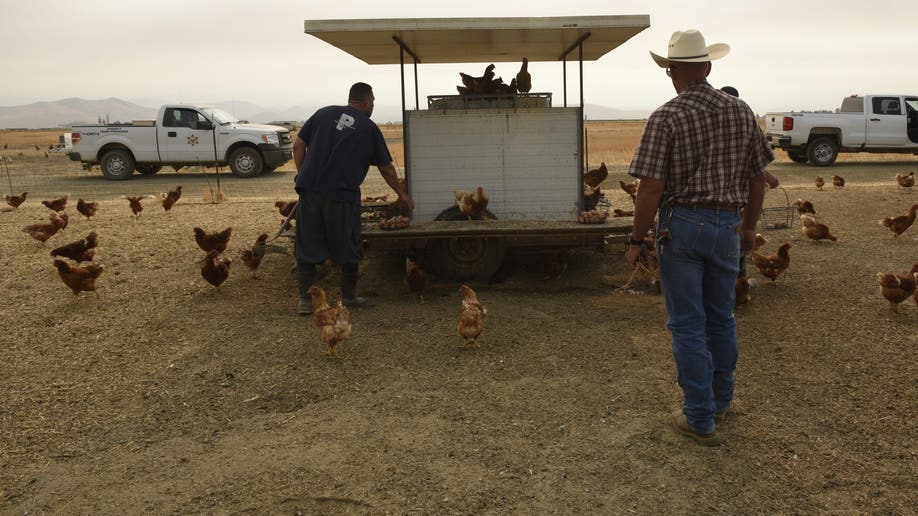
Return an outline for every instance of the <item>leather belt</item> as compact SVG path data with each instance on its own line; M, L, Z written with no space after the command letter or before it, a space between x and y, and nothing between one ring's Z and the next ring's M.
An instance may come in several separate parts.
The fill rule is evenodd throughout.
M689 208L699 208L723 211L728 211L738 213L742 210L742 206L739 206L726 204L710 203L704 202L702 203L674 203L674 206Z

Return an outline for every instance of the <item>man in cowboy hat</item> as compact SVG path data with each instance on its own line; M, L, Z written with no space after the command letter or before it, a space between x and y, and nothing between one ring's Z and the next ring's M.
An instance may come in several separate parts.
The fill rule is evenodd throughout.
M733 308L739 255L751 250L766 188L764 169L775 158L751 110L743 101L712 87L706 79L712 68L712 61L729 54L728 44L706 44L701 32L692 29L673 33L666 57L650 52L655 62L666 71L678 95L651 114L628 173L641 179L637 194L633 231L625 259L633 267L642 250L644 237L658 214L656 236L661 282L680 387L684 395L683 407L671 415L676 430L705 446L721 445L714 420L722 421L733 399L735 370L738 354Z

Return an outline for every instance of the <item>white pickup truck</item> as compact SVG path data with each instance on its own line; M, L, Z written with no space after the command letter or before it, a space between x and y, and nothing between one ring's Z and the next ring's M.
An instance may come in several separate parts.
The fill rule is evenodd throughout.
M816 166L828 166L834 163L839 152L904 153L918 154L918 95L854 95L844 99L838 113L766 113L765 118L766 136L772 147L784 149L792 161L799 163L809 163Z
M142 174L155 174L166 164L177 168L193 165L229 165L234 175L241 177L250 177L273 170L292 158L292 139L288 128L268 125L244 124L228 113L215 108L180 105L166 105L161 107L156 120L138 121L128 124L84 125L72 127L73 148L69 155L71 160L84 162L84 166L99 164L103 174L108 180L129 180L135 169Z

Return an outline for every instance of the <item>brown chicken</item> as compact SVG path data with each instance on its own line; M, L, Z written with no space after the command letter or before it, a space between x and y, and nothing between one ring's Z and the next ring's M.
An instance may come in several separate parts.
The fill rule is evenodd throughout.
M95 249L98 245L98 236L96 231L92 231L86 238L69 243L54 249L49 253L53 257L65 257L77 262L93 261Z
M532 87L531 80L531 75L528 71L528 58L523 57L520 71L517 73L515 78L516 82L516 88L519 93L529 93Z
M297 205L297 201L295 200L293 201L276 201L275 206L279 211L281 216L286 218L292 212L294 213L291 219L296 219L295 209Z
M314 322L320 329L320 334L323 341L328 347L326 354L335 358L342 358L337 352L337 345L348 338L352 329L349 320L349 312L340 300L334 308L328 304L325 292L319 287L313 285L308 290L312 301Z
M756 251L764 245L767 241L767 240L762 234L758 233L755 236L755 240L754 245L752 251Z
M588 171L583 174L583 182L593 188L597 188L608 176L608 170L604 162L601 162L599 167Z
M915 183L914 176L914 172L910 172L909 174L905 175L896 174L897 187L898 189L905 188L912 188Z
M886 217L878 222L894 233L894 238L896 238L912 226L916 217L916 210L918 210L918 204L914 204L909 210L907 214L894 217Z
M813 240L820 240L825 239L833 241L838 239L832 235L828 227L824 224L817 222L814 216L808 213L800 215L800 217L802 224L802 231L804 235Z
M139 217L143 209L141 201L148 198L151 198L151 196L146 195L142 196L120 196L123 198L128 200L130 208L135 218Z
M85 202L82 198L78 198L76 208L79 213L85 216L88 220L95 216L99 203L94 201L90 202Z
M68 199L68 195L64 195L64 196L56 199L50 200L44 200L40 202L49 209L53 211L58 212L63 211L66 207Z
M547 259L546 276L543 277L544 280L551 280L560 279L563 273L568 269L569 265L570 252L566 249L562 249L548 254L547 255Z
M252 278L256 278L256 271L265 253L264 243L268 240L268 233L263 233L257 237L255 242L251 249L243 250L241 257L243 262L252 272Z
M459 74L464 87L459 89L460 94L485 94L493 92L494 64L488 64L482 77L473 77L461 72Z
M789 265L790 259L788 250L791 246L790 242L785 242L779 249L776 255L764 256L754 252L750 255L759 273L768 278L773 282L777 279L777 277L787 269Z
M915 295L916 291L916 280L918 280L918 272L914 266L911 273L904 275L877 273L877 282L880 287L880 293L889 303L891 310L896 311L898 304Z
M628 194L631 198L634 203L636 199L636 193L639 186L639 180L636 180L630 183L626 183L620 179L619 183L622 190Z
M182 194L182 186L178 185L175 190L171 190L167 193L161 193L162 206L165 212L170 211L174 204L178 201Z
M833 175L832 177L832 181L833 185L835 188L837 190L844 187L845 185L845 180L842 176Z
M592 187L588 184L584 182L584 193L583 191L584 202L583 211L590 211L596 208L601 197L601 189L598 187Z
M815 185L818 191L819 190L823 190L823 189L825 182L822 176L817 176L815 180Z
M414 292L418 293L420 303L424 304L424 296L427 280L427 274L416 262L409 257L406 257L406 282L410 292Z
M796 206L797 210L800 215L807 213L813 214L815 215L817 213L811 201L798 198L793 204Z
M215 250L209 250L204 260L204 263L201 269L201 275L207 282L216 287L218 291L222 293L219 286L228 278L230 266L232 262L230 258L220 256L219 252Z
M50 223L40 223L28 225L22 229L27 233L33 238L44 243L52 236L62 229L67 226L67 215L55 212L52 212L49 216Z
M96 292L96 281L103 271L105 266L98 264L91 264L84 266L72 266L60 259L55 259L53 263L57 270L62 280L73 292L76 297L82 291L90 291L95 292L98 298L98 292Z
M752 300L751 293L751 287L748 279L744 276L740 276L736 278L735 287L735 306L737 307L747 303Z
M483 331L485 318L487 314L487 309L479 302L475 293L471 288L466 285L461 285L459 291L463 296L459 315L458 332L465 339L462 347L467 347L471 344L479 348L478 339Z
M18 208L26 199L28 192L23 192L20 196L10 195L4 195L5 200L8 205L14 208Z
M215 250L219 253L224 252L232 233L232 228L230 227L220 232L206 232L198 227L194 227L195 241L200 248L206 252Z
M489 198L480 185L474 192L468 192L456 190L455 193L456 202L460 211L463 215L467 216L470 221L474 218L479 219L488 218L485 212L489 201Z

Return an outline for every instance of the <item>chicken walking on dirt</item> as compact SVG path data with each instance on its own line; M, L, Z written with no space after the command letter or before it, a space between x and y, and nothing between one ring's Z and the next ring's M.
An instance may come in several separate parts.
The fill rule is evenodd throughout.
M4 195L4 199L8 205L14 208L18 208L26 199L28 192L23 192L20 196L12 195Z
M461 285L459 291L463 296L460 309L458 328L458 333L465 339L462 347L467 347L471 345L477 348L480 347L478 340L484 328L485 317L488 313L486 307L480 303L474 291L466 285Z
M72 290L74 295L78 296L81 291L92 291L99 297L96 287L96 280L103 272L104 266L100 264L91 264L82 267L76 266L72 266L63 260L55 259L53 265L57 268L59 275L64 283Z
M424 296L427 280L427 274L416 262L409 257L406 257L406 282L409 288L409 291L418 293L420 303L424 304Z
M251 270L253 279L256 279L256 271L265 253L265 247L264 245L268 238L268 233L263 233L257 237L255 242L250 249L243 250L241 257L244 264Z
M918 211L918 204L914 204L909 210L907 214L893 217L886 217L878 222L894 233L894 238L898 240L898 237L913 225Z
M823 188L825 184L824 178L821 176L817 176L815 179L815 185L817 190L823 190Z
M232 227L227 228L222 231L216 232L207 232L197 226L193 228L196 243L203 251L207 252L214 250L220 253L224 252L232 234Z
M53 211L58 212L63 211L66 207L69 195L64 195L62 197L50 200L44 200L40 202L49 209Z
M897 189L905 188L909 189L913 187L915 183L914 172L910 172L908 175L896 173Z
M337 344L349 338L351 331L349 320L350 313L340 300L334 308L328 304L326 295L323 289L314 285L307 289L312 300L314 324L320 329L321 338L328 348L326 354L338 359L342 358L337 351Z
M40 241L43 244L52 236L67 226L68 216L64 213L53 212L49 214L50 223L38 223L29 225L24 227L23 231L36 240Z
M817 222L814 216L808 213L805 213L799 216L802 223L802 233L807 237L813 240L826 240L837 241L836 237L832 235L828 227L824 224Z
M54 249L49 253L53 257L66 257L76 262L93 261L95 250L98 244L98 236L96 231L92 231L86 238L69 243Z
M890 310L897 311L897 305L916 294L916 282L918 282L918 263L916 263L908 274L904 275L877 273L877 282L880 287L880 294L888 301Z
M203 265L201 269L201 274L204 279L222 293L220 286L229 276L229 271L232 261L230 258L221 256L216 250L210 250L205 257Z
M182 194L182 186L178 185L175 190L171 190L167 193L162 193L160 194L164 211L169 212L175 203L178 201Z
M99 206L99 203L94 201L90 202L86 202L80 197L77 202L76 208L79 213L86 217L87 221L91 219L95 216Z
M142 196L121 196L121 198L128 200L130 208L135 219L138 218L143 210L142 200L153 197L148 195L144 195Z
M761 255L755 252L751 252L753 262L760 274L768 278L774 282L780 274L784 272L789 266L790 259L789 255L790 243L786 241L778 250L777 254L766 256Z

